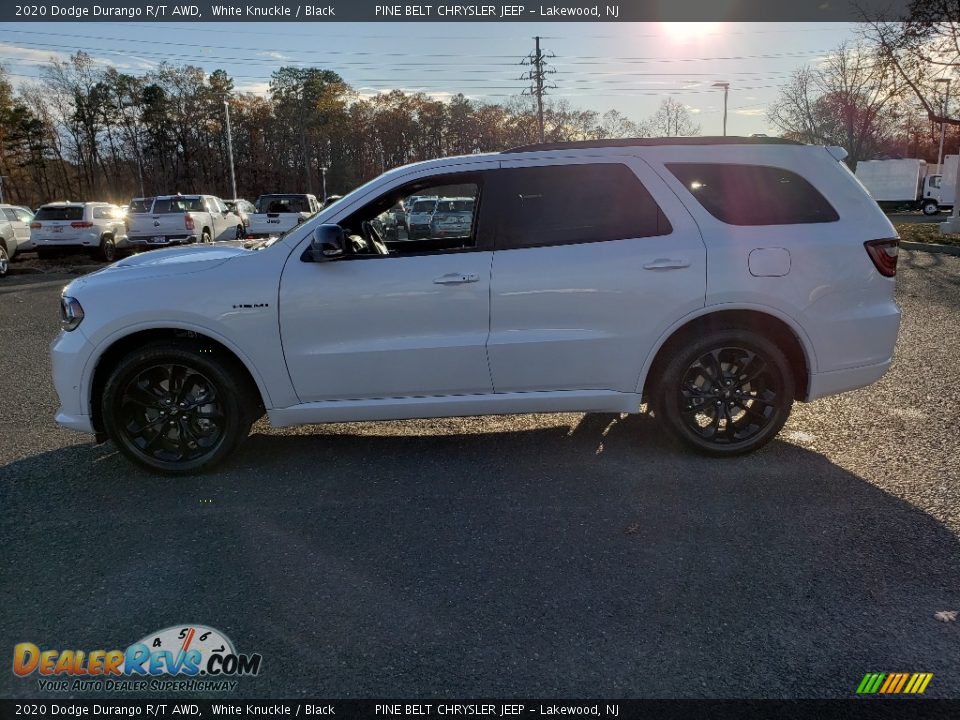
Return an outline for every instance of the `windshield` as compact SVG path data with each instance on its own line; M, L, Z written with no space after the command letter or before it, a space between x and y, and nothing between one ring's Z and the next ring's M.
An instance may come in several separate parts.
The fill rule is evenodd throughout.
M259 197L256 204L257 213L291 213L310 212L310 208L309 201L306 195L269 195Z

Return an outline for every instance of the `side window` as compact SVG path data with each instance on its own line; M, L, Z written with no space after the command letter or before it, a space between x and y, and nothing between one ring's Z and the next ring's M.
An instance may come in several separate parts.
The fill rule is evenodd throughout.
M665 166L686 188L707 212L724 223L744 226L803 224L833 222L839 220L837 212L821 193L802 177L786 169L769 166L717 163L670 163Z
M13 209L3 208L3 213L6 219L12 221L17 221L18 219L16 214Z
M501 169L495 173L496 181L491 193L496 195L495 212L497 217L496 246L503 249L608 241L664 235L672 233L672 227L653 198L630 168L620 163L598 163Z
M471 249L488 244L479 241L477 221L483 185L483 173L469 173L430 178L392 190L340 222L350 238L352 248L347 254L385 254L369 252L379 243L385 246L389 255L418 254ZM417 198L413 203L408 202L411 197Z
M17 217L20 221L25 223L29 223L33 221L33 214L25 210L21 209L14 210Z
M101 206L92 208L92 215L94 219L112 219L113 215L112 216L111 208Z

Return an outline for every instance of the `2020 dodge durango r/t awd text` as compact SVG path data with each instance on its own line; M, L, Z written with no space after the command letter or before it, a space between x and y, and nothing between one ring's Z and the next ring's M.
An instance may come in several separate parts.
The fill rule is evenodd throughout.
M676 436L699 450L724 457L757 449L780 431L795 400L807 401L871 384L884 374L891 362L901 315L893 299L898 243L894 228L842 162L842 149L806 146L770 139L673 139L531 146L495 154L439 159L395 169L366 184L285 235L246 247L234 243L177 248L131 257L74 281L62 292L62 331L52 345L54 380L61 404L56 420L65 426L109 438L130 459L155 470L184 475L216 465L235 447L265 411L274 425L556 411L638 413L645 402ZM390 240L380 235L380 216L411 195L461 198L473 213L455 237Z

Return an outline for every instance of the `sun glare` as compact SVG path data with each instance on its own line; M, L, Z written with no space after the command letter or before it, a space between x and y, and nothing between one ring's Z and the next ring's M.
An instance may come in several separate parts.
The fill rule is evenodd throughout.
M717 22L665 22L661 24L666 36L673 41L678 42L690 41L700 39L707 35L717 33L721 24Z

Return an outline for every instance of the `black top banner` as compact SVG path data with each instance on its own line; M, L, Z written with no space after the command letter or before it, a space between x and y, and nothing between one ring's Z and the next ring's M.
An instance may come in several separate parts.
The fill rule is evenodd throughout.
M147 2L143 0L36 0L31 3L13 3L6 1L0 4L0 22L123 22L127 21L182 22L418 22L636 22L661 21L765 22L769 21L852 22L867 20L896 20L907 16L911 2L907 0L747 0L720 3L716 0L672 0L665 2L638 0L592 2L588 0L563 0L551 3L489 1L475 4L429 0L393 3L389 0L335 0L331 2L294 0L188 0L182 3ZM951 11L948 0L933 0L925 4L925 11L936 14L938 5L945 14Z

